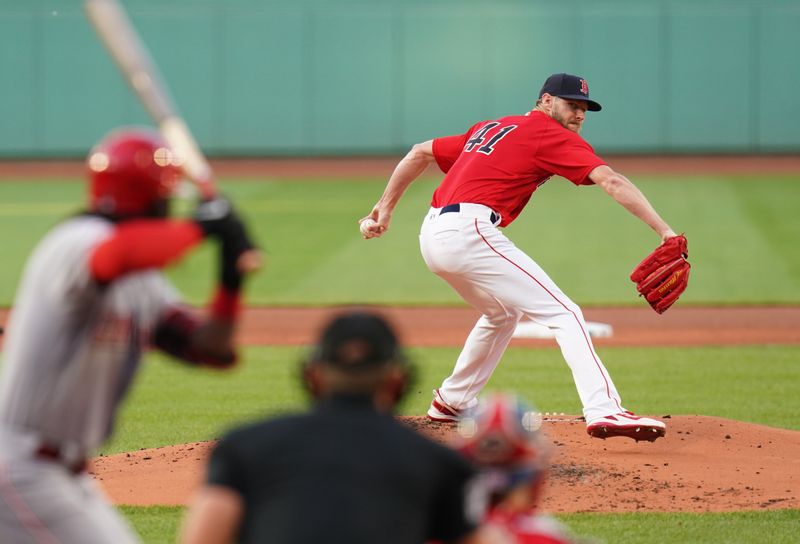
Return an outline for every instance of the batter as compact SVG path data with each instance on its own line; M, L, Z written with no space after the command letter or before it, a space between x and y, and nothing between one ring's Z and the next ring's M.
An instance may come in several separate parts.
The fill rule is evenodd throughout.
M26 265L9 321L0 378L0 541L4 543L130 543L139 540L124 520L104 499L86 471L86 459L112 432L116 411L131 383L145 347L154 347L189 363L224 368L234 364L233 332L238 313L242 276L237 272L235 258L251 244L240 220L225 199L201 203L195 220L167 220L168 198L180 173L172 153L156 132L128 129L111 133L89 155L89 211L66 219L52 229L36 247ZM201 319L180 302L179 295L159 270L179 259L207 237L215 238L221 247L221 277L207 318Z
M677 235L630 180L611 169L579 134L587 111L600 111L601 105L590 98L586 79L563 73L550 76L544 83L534 109L528 113L478 122L463 134L439 138L415 145L396 167L380 200L361 222L375 221L361 231L366 239L381 236L389 228L393 211L406 188L434 161L446 175L434 194L420 231L420 249L428 268L449 283L465 300L482 314L469 336L451 374L435 392L427 417L439 421L456 421L464 409L471 408L499 362L522 316L552 329L573 376L587 423L587 432L594 437L626 436L638 440L653 440L665 434L665 423L651 418L639 417L624 408L612 379L594 349L580 308L567 296L530 256L514 245L500 230L516 219L535 191L556 174L577 185L599 185L607 194L651 228L664 240Z

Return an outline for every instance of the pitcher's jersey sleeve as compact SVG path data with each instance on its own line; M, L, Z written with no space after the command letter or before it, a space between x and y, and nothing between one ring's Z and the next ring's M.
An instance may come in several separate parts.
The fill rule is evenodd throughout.
M594 183L587 177L594 169L606 163L603 159L596 155L591 145L576 133L553 126L543 134L536 156L536 160L541 169L563 177L576 185L590 185Z
M453 165L460 155L466 144L469 137L482 122L475 124L462 134L437 138L433 140L432 146L435 160L442 172L447 173Z

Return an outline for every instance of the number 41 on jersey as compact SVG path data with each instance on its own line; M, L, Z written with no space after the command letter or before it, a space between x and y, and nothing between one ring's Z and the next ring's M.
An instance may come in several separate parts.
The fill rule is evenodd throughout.
M472 152L477 146L477 152L489 155L494 151L496 144L510 132L517 128L517 125L509 125L493 131L501 123L494 121L488 123L478 130L467 142L464 149L465 152ZM493 134L487 141L488 133L492 130Z

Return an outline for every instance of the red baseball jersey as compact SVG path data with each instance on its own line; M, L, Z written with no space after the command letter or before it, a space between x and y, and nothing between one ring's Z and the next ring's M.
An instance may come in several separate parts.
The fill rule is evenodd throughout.
M437 208L456 203L484 204L503 216L500 226L507 226L520 214L535 190L553 175L559 175L578 185L594 183L587 177L596 167L606 164L580 135L567 129L546 114L538 111L533 111L526 115L508 116L496 120L482 121L474 125L464 134L439 138L433 140L433 151L438 167L447 174L433 195L432 206Z

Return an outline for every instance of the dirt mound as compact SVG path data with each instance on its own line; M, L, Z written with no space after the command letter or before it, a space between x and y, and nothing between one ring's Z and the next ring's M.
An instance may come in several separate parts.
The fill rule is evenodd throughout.
M578 512L688 511L697 512L800 508L800 432L779 429L705 416L667 416L668 430L666 437L650 443L618 438L602 441L586 436L584 423L573 416L545 421L544 429L553 445L553 465L543 505L546 510L557 513ZM92 461L92 473L115 504L146 505L182 505L187 503L192 492L203 478L205 462L214 442L201 442L100 457ZM419 431L440 441L448 441L453 435L452 425L432 423L421 417L401 418Z

